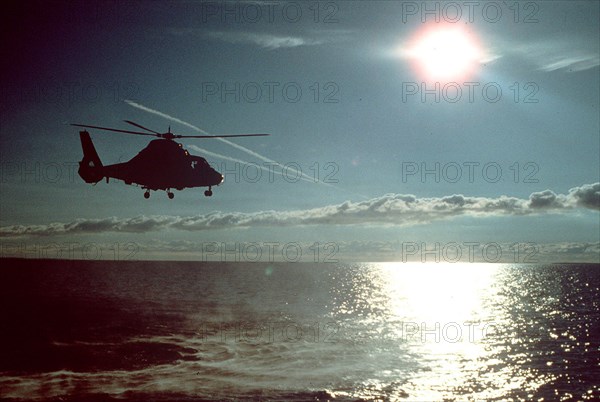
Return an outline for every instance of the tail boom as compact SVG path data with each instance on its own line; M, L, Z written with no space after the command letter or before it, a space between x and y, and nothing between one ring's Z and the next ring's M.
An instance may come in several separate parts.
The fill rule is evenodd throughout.
M96 151L88 131L81 131L80 136L83 152L83 158L79 163L79 168L78 172L81 178L87 183L98 183L104 176L102 163Z

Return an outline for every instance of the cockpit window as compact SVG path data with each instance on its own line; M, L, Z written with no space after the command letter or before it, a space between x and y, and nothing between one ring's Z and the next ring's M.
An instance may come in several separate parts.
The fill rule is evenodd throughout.
M191 165L194 169L198 167L205 167L203 168L209 167L209 165L207 161L203 158L195 156L191 158L193 159L192 160Z

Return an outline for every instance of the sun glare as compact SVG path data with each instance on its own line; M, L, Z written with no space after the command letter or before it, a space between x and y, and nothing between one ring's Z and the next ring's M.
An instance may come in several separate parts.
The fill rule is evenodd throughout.
M421 78L432 81L458 81L464 79L473 74L482 57L482 50L474 34L463 27L459 26L435 24L424 28L415 34L404 50L404 54L412 60L417 73Z

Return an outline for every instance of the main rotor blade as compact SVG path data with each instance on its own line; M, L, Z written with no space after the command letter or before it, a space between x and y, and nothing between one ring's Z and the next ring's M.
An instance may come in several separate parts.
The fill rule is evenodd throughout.
M132 125L147 131L156 134L161 134L153 130L147 128L139 124L129 120L124 120L124 122L125 122Z
M155 134L145 133L141 132L137 132L125 130L116 129L104 127L88 125L78 124L73 124L73 123L70 125L74 126L104 130L108 131L124 133L131 134L149 136L158 136Z
M125 130L111 128L98 126L78 124L73 123L70 125L80 127L91 128L109 131L123 133L138 135L151 136L162 138L222 138L245 137L268 136L271 134L246 134L224 135L180 135L169 133L161 133L155 132L133 122L125 120L127 122L134 125L146 130L150 131L153 133L148 133Z
M222 138L243 137L251 137L264 136L268 136L271 134L238 134L234 135L204 135L200 136L188 135L176 135L177 138Z

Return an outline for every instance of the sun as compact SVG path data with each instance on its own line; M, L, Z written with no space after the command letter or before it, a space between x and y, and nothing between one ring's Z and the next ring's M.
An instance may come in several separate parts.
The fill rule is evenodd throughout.
M435 24L426 27L418 32L414 36L404 48L404 54L411 59L419 76L429 81L440 81L445 82L462 80L471 75L479 64L483 53L475 35L462 26L445 25Z

